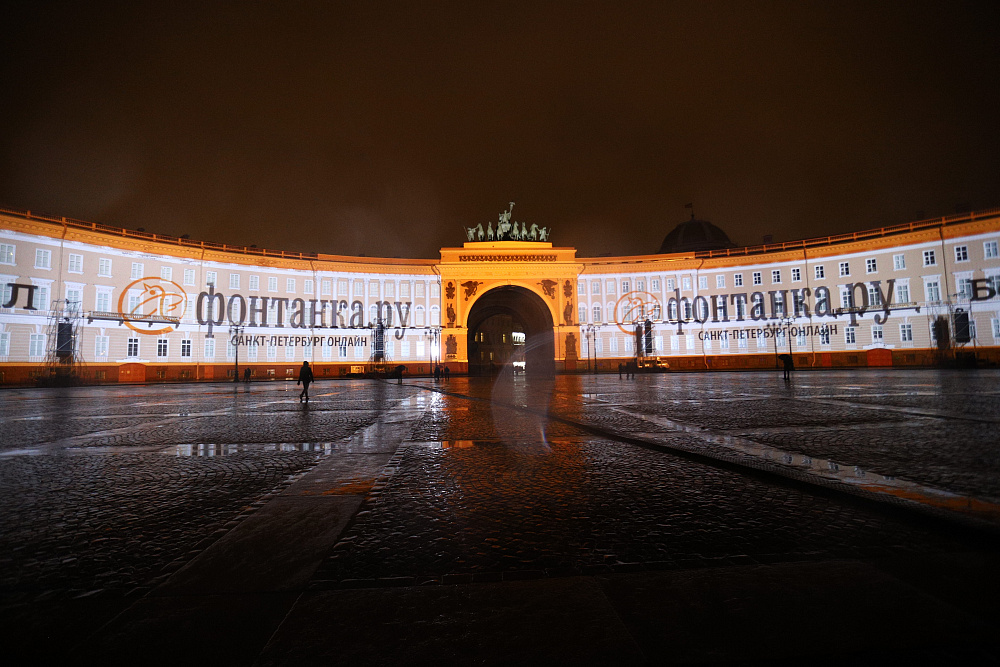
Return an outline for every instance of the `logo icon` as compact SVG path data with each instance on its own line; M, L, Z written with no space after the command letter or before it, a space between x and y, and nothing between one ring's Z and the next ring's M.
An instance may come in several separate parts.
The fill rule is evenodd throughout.
M625 294L616 302L614 315L615 322L623 333L630 335L634 334L634 324L648 319L655 320L660 319L661 313L659 300L654 294L643 291L633 291Z
M118 310L123 319L124 324L137 333L152 335L167 333L174 330L184 315L187 305L187 295L181 286L172 281L155 277L144 277L132 282L123 289L118 304ZM129 292L141 289L141 293L130 308Z

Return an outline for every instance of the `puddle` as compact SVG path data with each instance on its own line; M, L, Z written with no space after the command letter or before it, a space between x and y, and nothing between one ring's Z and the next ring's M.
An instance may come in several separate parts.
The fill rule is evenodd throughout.
M175 445L159 450L163 454L181 457L210 457L231 455L248 452L316 452L327 454L335 449L335 443L327 442L323 443L276 443L254 444L226 444L204 443Z

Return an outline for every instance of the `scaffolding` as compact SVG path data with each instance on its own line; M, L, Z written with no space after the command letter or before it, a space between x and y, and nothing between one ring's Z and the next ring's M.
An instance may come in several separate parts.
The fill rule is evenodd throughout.
M56 300L49 311L46 342L45 371L39 379L40 384L51 385L71 385L81 383L84 377L85 366L81 349L81 329L84 316L80 309L81 303L77 301L63 300Z

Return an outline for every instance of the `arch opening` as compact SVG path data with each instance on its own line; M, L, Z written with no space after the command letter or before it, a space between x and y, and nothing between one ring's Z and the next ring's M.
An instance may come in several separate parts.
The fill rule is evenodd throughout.
M490 289L473 305L468 318L468 347L469 373L475 375L487 375L509 370L531 376L552 376L555 371L553 320L550 311L542 299L528 289L514 286L505 286Z

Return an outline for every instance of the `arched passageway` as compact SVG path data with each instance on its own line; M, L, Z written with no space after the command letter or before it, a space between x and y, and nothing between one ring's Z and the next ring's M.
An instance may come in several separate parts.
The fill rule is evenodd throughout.
M550 376L555 372L552 316L544 301L536 294L525 288L513 286L504 286L489 290L473 305L468 318L468 354L470 374L483 375L497 372L506 367L532 375Z

